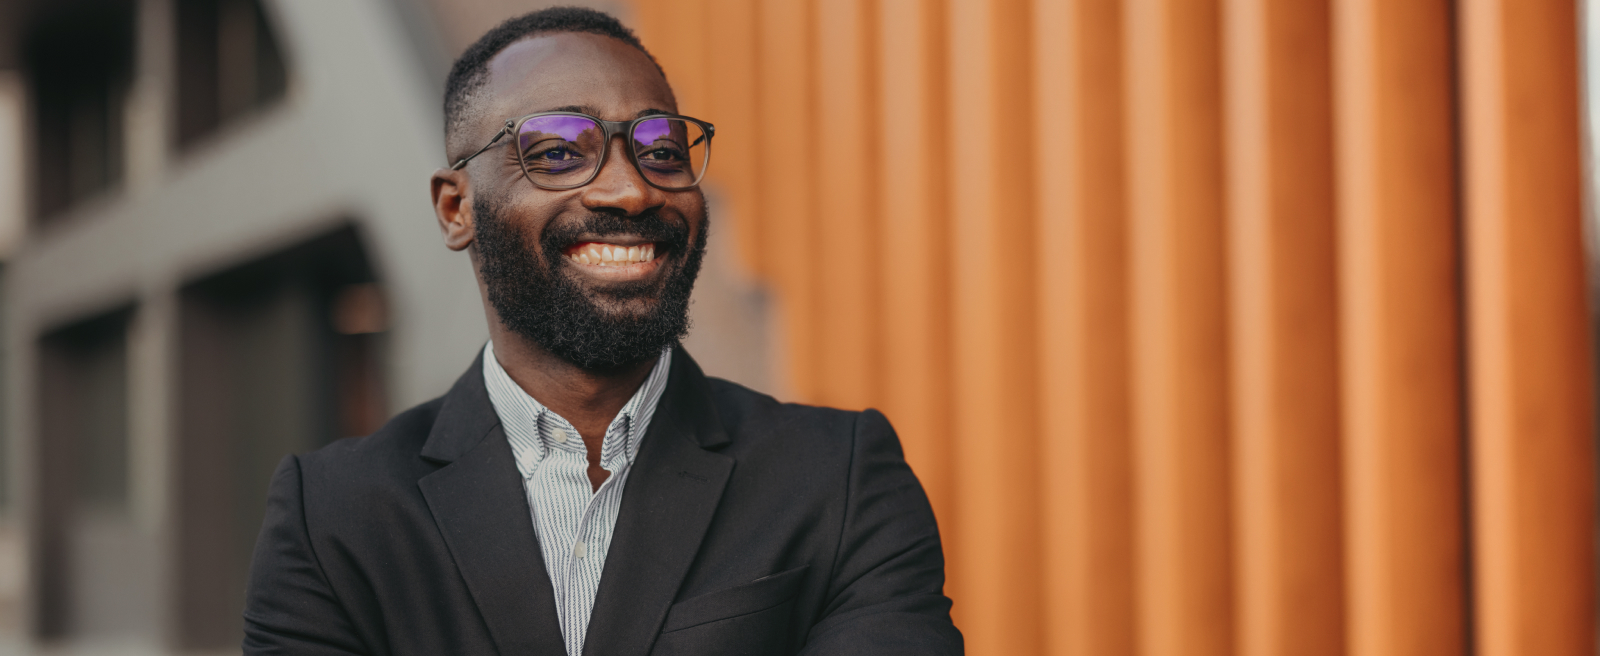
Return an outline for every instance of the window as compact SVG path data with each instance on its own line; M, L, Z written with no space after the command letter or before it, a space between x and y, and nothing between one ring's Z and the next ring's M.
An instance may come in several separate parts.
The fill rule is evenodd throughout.
M129 496L128 327L133 309L122 309L78 322L41 336L38 352L38 497L34 528L38 557L35 585L35 631L43 638L124 635L147 619L147 605L138 600L148 595L128 507Z
M177 139L180 147L191 145L225 124L271 103L283 96L286 89L286 72L278 44L259 0L177 0Z
M40 21L28 33L26 56L28 75L33 92L36 136L35 163L37 185L35 215L46 221L72 204L114 186L123 176L123 112L133 57L133 3L104 1L91 4L77 11Z

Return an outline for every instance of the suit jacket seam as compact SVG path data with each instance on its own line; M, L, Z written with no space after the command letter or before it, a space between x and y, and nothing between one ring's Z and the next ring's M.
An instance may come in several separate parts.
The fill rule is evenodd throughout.
M703 621L683 627L658 631L657 635L658 639L662 636L704 626L715 623L733 620L768 611L794 601L800 595L798 591L772 604L758 609L741 612L736 614Z
M360 626L350 615L349 607L343 599L327 574L325 567L316 547L309 524L309 514L306 509L306 480L305 470L299 455L290 455L293 459L299 481L300 524L306 538L306 547L316 568L317 575L330 594L354 632L355 636L362 644L363 649L368 653L374 653L367 638L361 635L362 631Z
M827 577L830 594L820 610L826 610L843 590L833 590L843 555L846 534L851 518L852 502L855 495L855 470L858 450L860 445L860 426L863 413L858 412L854 414L851 429L851 440L847 465L844 471L846 479L846 491L841 510L841 516L838 528L834 554ZM826 619L825 613L820 619Z

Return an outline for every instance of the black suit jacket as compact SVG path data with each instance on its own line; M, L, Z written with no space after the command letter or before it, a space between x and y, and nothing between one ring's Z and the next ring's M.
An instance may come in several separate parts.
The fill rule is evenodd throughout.
M961 654L962 637L949 618L950 601L942 594L944 557L931 509L886 419L876 411L852 412L787 404L728 382L707 377L680 347L674 354L669 381L629 476L583 650L594 656L762 654ZM404 412L370 437L342 440L311 454L286 457L274 475L246 598L244 654L564 655L552 591L510 448L484 387L480 357L446 396Z

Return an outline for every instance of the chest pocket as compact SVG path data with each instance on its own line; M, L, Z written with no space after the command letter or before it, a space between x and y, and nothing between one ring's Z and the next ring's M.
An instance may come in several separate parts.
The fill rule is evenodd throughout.
M783 652L791 642L792 607L809 566L802 566L734 587L697 596L675 604L670 608L652 654L658 656L696 655L701 656L763 655Z

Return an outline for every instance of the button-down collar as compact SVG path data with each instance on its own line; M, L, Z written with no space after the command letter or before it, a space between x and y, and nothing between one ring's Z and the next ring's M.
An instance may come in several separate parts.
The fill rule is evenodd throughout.
M485 346L483 371L488 392L514 453L518 468L525 479L531 478L550 449L584 452L585 447L578 432L568 421L541 404L514 382L495 357L492 340ZM638 451L640 442L664 390L671 359L671 347L662 352L648 377L608 426L601 447L601 467L614 474L631 464ZM564 432L568 439L559 439Z

